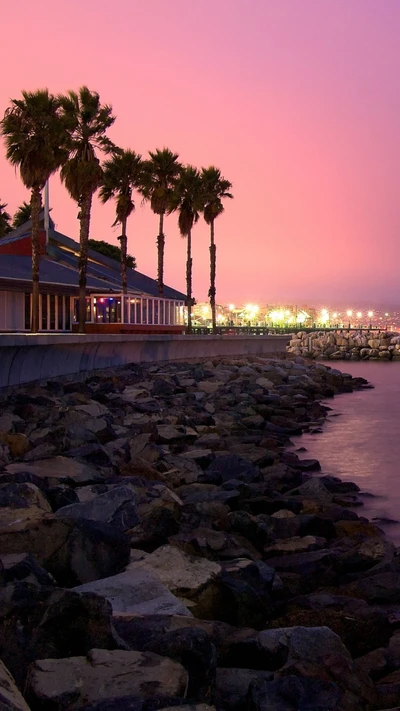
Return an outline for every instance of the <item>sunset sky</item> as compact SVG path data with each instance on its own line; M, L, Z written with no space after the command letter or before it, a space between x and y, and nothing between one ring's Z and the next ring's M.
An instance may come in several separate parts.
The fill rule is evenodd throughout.
M146 155L147 150L167 146L180 154L181 160L198 166L217 165L232 183L235 199L226 205L226 213L215 223L218 248L217 302L241 301L398 302L400 262L400 0L112 0L39 0L6 0L2 8L2 40L0 46L0 115L20 90L47 87L56 93L85 84L99 92L103 102L112 104L118 119L109 134L116 143ZM129 252L136 256L139 270L155 277L157 218L138 199L136 213L128 223ZM185 289L185 242L179 236L175 214L166 220L165 281L176 288ZM193 233L193 291L198 301L207 297L209 274L208 229L201 220ZM50 185L52 215L59 231L78 238L77 209L55 176ZM7 202L11 213L28 196L13 168L5 162L3 148L0 157L0 202ZM114 206L101 207L95 197L91 236L115 243L119 231L111 227Z

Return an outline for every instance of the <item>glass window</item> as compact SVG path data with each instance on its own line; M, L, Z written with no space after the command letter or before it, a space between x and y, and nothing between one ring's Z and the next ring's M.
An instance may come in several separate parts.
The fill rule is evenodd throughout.
M58 330L63 330L63 318L64 304L64 300L62 296L57 296L58 306L58 313L57 326Z
M147 324L147 299L142 299L142 324Z
M47 330L48 326L47 325L47 318L48 314L47 301L47 295L43 294L41 295L42 315L42 330Z
M71 309L70 301L70 297L66 295L65 300L65 329L70 331L71 327L71 313L70 309Z
M25 329L30 329L31 325L31 294L29 293L25 293L25 299L24 310L25 308L24 317Z
M148 303L147 322L149 324L153 324L153 299L147 299Z
M169 303L170 314L169 321L170 325L174 325L175 321L174 320L174 304L171 300Z
M156 326L159 322L159 300L155 299L154 300L154 310L153 317L154 315L153 321Z
M136 299L130 299L130 312L129 323L134 324L136 323Z
M160 300L159 303L159 324L163 325L164 323L164 300Z
M142 322L142 300L143 299L139 298L136 303L136 322L137 324L141 324Z
M50 321L49 326L50 330L55 330L56 325L55 322L55 296L53 293L49 298L49 313Z

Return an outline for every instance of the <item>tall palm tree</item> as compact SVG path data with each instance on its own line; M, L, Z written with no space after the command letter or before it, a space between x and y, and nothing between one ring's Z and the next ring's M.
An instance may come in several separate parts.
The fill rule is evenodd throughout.
M144 162L144 166L143 179L141 191L145 199L150 201L151 208L154 213L159 215L159 230L157 238L158 263L157 276L159 296L163 296L164 285L163 281L164 277L164 252L165 246L164 223L164 217L168 209L182 166L178 161L179 155L170 151L167 147L161 150L157 148L155 152L149 152L150 158Z
M0 130L5 139L7 159L15 166L19 167L21 178L26 188L31 189L31 200L32 226L31 230L32 252L32 309L31 330L37 333L39 326L39 264L40 246L39 242L40 214L42 203L42 191L48 179L65 161L67 154L66 145L67 139L65 118L60 110L60 100L44 89L33 92L22 91L22 99L11 99L11 105L6 111L0 125Z
M192 330L192 260L191 245L192 229L194 224L198 222L200 214L204 208L204 197L203 184L200 173L195 167L189 165L182 168L179 179L170 200L168 208L169 213L175 210L179 212L178 221L179 230L182 236L187 238L186 282L187 286L188 331L190 334Z
M68 159L63 166L61 172L61 178L72 198L77 202L79 209L78 218L80 222L80 250L78 266L79 270L79 333L85 333L88 244L90 227L90 219L93 196L101 183L103 173L97 151L111 152L114 146L106 134L107 129L115 122L111 106L101 104L99 94L91 91L84 85L78 92L71 91L65 96L59 96L65 114L70 124L69 136L70 140L70 149Z
M140 155L131 150L118 149L109 160L105 161L103 168L103 180L100 191L100 199L104 204L113 197L116 202L116 218L113 225L121 224L121 234L119 238L121 243L121 274L123 295L127 293L127 219L135 209L135 204L132 195L134 189L138 188L142 184L143 162Z
M13 217L12 225L14 229L19 227L31 219L32 212L30 203L24 201L17 209Z
M0 203L0 238L5 237L11 230L11 218L10 214L6 211L7 205L6 203Z
M224 212L224 208L222 200L226 198L232 199L233 195L229 192L232 187L231 183L222 177L220 170L214 166L206 168L202 168L201 175L203 185L205 204L203 214L205 221L210 228L210 286L208 294L210 299L210 303L212 315L212 324L214 333L216 329L216 250L214 226L215 219Z

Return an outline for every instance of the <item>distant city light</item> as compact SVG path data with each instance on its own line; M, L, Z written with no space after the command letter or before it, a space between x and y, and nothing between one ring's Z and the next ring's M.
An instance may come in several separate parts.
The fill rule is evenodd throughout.
M357 318L361 318L362 316L362 312L358 311L357 314Z
M335 312L333 314L333 318L337 318L338 314L339 313Z
M235 309L235 305L234 304L230 304L229 306L229 310L232 311Z
M353 310L347 310L347 316L351 317L353 312L351 311Z
M324 308L324 309L321 310L321 315L324 316L328 316L329 314L328 310Z
M373 311L368 311L368 316L371 318L373 315Z

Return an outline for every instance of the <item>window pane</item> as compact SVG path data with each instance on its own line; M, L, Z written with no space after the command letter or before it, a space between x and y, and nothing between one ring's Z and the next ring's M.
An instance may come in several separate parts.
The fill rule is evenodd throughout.
M57 296L58 302L58 330L63 330L63 314L64 300L62 296Z
M30 293L25 293L25 313L24 315L25 329L30 329L31 321L31 297Z
M153 324L153 301L152 299L148 299L148 308L147 323L149 324Z
M136 308L136 324L141 324L142 322L142 316L141 309L142 299L137 299Z
M164 323L164 302L165 301L161 300L159 302L159 324L163 325Z
M147 299L143 299L142 302L142 322L143 324L147 324Z
M158 324L159 322L159 302L156 298L154 301L154 315L153 313L154 318L153 320L154 324Z
M41 295L42 311L42 330L47 330L47 312L48 314L47 305L47 295L43 294Z
M70 297L66 295L65 300L65 327L66 331L71 329L70 308Z
M56 325L55 324L55 295L50 295L50 300L49 298L50 304L50 330L55 330Z

